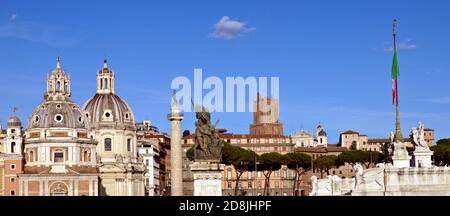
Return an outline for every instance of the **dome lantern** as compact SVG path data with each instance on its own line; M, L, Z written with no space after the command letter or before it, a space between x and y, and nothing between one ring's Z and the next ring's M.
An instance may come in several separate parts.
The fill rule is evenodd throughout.
M115 77L113 71L109 69L107 62L105 58L102 69L98 71L97 78L97 94L114 94L115 92Z

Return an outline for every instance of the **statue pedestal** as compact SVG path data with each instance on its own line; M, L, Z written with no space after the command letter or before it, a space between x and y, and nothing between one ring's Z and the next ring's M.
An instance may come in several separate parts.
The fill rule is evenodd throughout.
M194 178L194 196L222 196L222 174L226 165L215 162L194 162L190 167L192 173Z
M432 166L431 157L433 155L433 151L428 150L430 149L421 148L417 148L414 152L413 166L416 167L430 167Z
M394 167L399 168L403 168L410 167L410 164L411 156L408 155L408 150L407 152L405 143L401 142L394 142L394 152L392 157L393 165Z

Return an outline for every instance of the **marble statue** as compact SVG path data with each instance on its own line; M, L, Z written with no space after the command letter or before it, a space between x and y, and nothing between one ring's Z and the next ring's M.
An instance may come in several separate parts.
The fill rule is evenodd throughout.
M428 144L425 140L424 124L420 122L418 128L412 128L410 136L412 140L415 147L427 150L429 150L429 148Z
M194 146L194 160L197 161L201 160L202 161L220 161L222 156L222 152L223 142L219 137L219 133L216 128L217 122L215 125L211 125L211 115L209 111L202 106L200 107L202 108L196 107L196 119L197 117L195 134L196 136Z
M318 180L317 176L314 176L314 174L311 178L312 190L309 195L310 196L315 196L317 195L318 185Z
M356 190L380 190L380 191L384 189L384 172L385 166L381 163L377 164L375 168L364 170L361 164L357 163L354 167L356 175L355 191Z

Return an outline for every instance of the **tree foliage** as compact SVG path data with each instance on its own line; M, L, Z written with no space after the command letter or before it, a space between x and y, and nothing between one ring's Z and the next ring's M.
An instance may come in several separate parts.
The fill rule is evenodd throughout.
M225 143L223 150L222 161L227 165L232 165L234 168L236 173L235 190L235 195L238 195L239 187L239 183L244 172L251 170L253 170L256 161L257 161L259 157L254 151L244 149L240 147L230 145L229 143Z
M300 178L306 171L307 169L311 167L311 157L308 155L301 153L289 153L283 156L283 164L287 166L290 169L295 171L295 175L293 187L293 194L295 195L298 190L297 190Z
M258 170L262 170L265 177L264 194L264 195L268 195L268 190L270 187L269 182L271 174L275 171L280 169L283 163L283 156L280 154L276 152L269 152L271 153L266 153L261 155L260 163L258 166Z
M450 138L446 138L448 139L441 139L436 142L437 145L444 146L450 146Z
M376 151L367 151L355 150L351 150L349 151L345 151L340 154L337 158L337 165L340 166L344 165L346 163L353 165L357 164L355 163L360 163L365 165L366 167L370 167L370 165L372 165L382 161L384 157L385 156Z
M321 178L323 178L323 174L326 170L327 174L329 174L329 169L330 169L336 166L337 158L335 155L322 155L314 160L314 166L319 169L321 174Z
M436 166L443 166L450 165L450 138L448 139L442 139L438 141L437 140L437 145L431 146L430 149L431 150L433 151L433 155L434 163Z

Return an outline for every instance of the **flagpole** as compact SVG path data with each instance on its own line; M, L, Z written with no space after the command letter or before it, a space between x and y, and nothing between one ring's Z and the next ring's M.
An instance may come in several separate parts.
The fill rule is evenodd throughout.
M399 111L398 94L398 76L396 76L394 81L395 83L395 96L396 114L395 132L394 137L394 142L403 142L403 136L401 132L400 123ZM398 20L394 19L393 24L393 28L394 46L394 55L397 55L396 50L397 46L396 45L396 29L397 21Z

